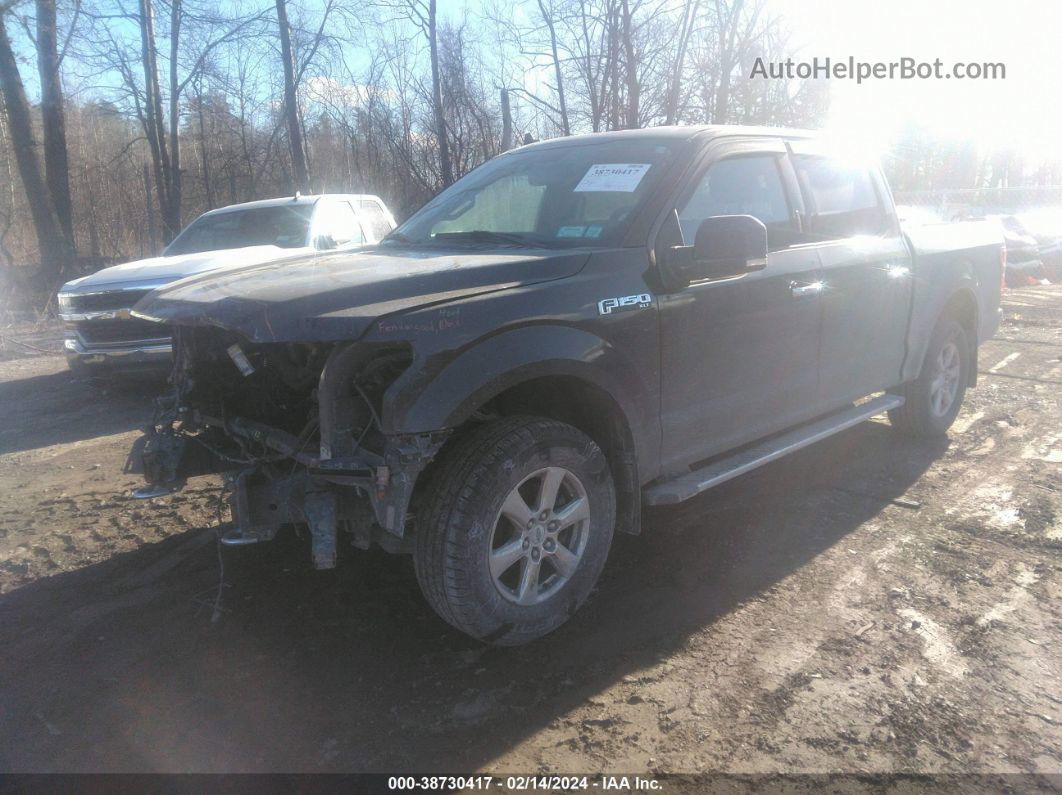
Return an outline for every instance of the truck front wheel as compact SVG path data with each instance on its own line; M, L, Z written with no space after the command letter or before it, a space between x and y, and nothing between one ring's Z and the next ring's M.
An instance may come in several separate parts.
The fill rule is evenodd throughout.
M422 593L437 613L453 626L471 636L496 645L519 645L538 638L562 625L583 604L601 573L611 544L615 521L615 491L607 459L596 443L570 424L530 417L511 417L487 423L446 449L430 480L417 523L414 561Z
M911 435L927 437L944 436L959 413L970 377L969 368L971 364L970 347L964 327L952 317L943 317L934 330L919 377L895 391L906 398L905 405L889 412L890 423L900 431Z

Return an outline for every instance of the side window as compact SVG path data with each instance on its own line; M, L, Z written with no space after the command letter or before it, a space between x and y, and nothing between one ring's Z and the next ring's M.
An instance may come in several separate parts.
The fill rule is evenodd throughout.
M679 218L684 244L692 245L701 222L710 217L722 215L753 215L767 226L769 249L776 250L787 247L797 242L797 229L788 203L778 167L778 156L766 154L734 157L717 162L711 165L684 206L679 208Z
M806 236L812 240L829 240L861 235L880 235L889 228L886 213L874 184L873 175L868 168L849 164L827 157L794 154L793 162L807 207Z
M388 234L393 228L384 211L376 201L361 199L356 202L358 211L373 241L378 241Z
M325 238L328 242L322 247L326 248L341 247L361 244L365 242L364 234L356 214L350 204L344 201L325 201L318 206L317 215L314 226L314 235L316 239Z

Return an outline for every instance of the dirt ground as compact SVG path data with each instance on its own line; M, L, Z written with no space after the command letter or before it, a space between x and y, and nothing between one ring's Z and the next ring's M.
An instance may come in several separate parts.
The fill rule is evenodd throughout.
M1062 772L1062 287L1007 291L1007 322L981 353L981 386L972 392L948 443L926 444L897 437L884 422L870 422L675 508L647 510L643 536L618 538L603 580L589 604L555 635L520 650L484 648L449 629L420 598L409 559L347 550L336 572L312 571L307 541L291 533L270 545L226 552L218 616L219 557L212 531L219 497L217 480L201 478L182 493L142 503L130 498L137 479L121 472L126 452L149 415L155 384L95 383L73 377L60 358L10 344L0 367L0 771L694 772Z

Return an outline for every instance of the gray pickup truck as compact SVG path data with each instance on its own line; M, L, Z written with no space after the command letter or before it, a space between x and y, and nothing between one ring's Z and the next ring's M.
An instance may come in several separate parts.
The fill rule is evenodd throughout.
M901 230L888 187L877 167L844 157L810 134L763 128L680 127L571 137L530 145L494 158L445 190L374 248L204 274L154 292L135 305L134 315L177 328L172 392L160 400L155 424L133 450L130 467L146 473L145 497L177 488L191 475L226 471L233 517L222 538L230 546L268 541L286 523L308 526L314 564L335 566L338 541L413 554L421 590L437 613L459 630L490 643L519 645L565 623L589 595L605 563L614 532L639 533L641 505L675 503L885 411L903 433L946 434L975 378L978 347L998 327L1004 254L998 230L974 223Z

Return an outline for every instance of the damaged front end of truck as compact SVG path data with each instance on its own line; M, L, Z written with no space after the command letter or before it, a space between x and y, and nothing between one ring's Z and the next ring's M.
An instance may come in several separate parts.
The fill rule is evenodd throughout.
M283 524L305 524L311 533L313 563L318 569L336 566L338 540L346 532L355 547L368 548L375 543L392 552L408 551L407 523L415 481L446 439L447 431L387 434L384 423L387 390L413 361L409 344L358 342L250 342L233 331L211 326L177 326L170 392L157 400L153 424L131 450L127 470L144 474L148 485L138 493L145 498L178 490L190 476L223 472L232 521L222 534L223 544L242 545L271 540Z

